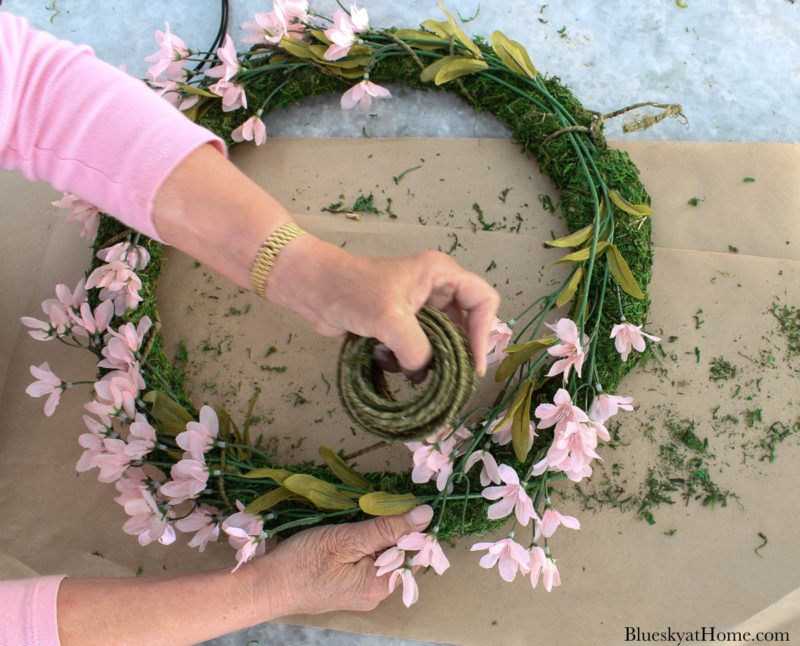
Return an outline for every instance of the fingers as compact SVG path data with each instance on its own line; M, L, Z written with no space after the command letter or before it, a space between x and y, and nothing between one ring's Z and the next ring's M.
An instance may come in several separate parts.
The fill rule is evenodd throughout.
M414 312L396 306L380 319L375 327L378 331L376 338L390 348L394 354L401 368L408 375L423 371L429 363L432 357L432 349L429 341L419 324Z
M408 371L401 368L396 356L385 344L379 343L373 349L373 355L377 364L383 371L396 373L402 371L407 379L416 384L422 383L427 375L428 371L427 367L415 372Z
M385 516L352 524L348 526L352 533L351 540L351 546L363 555L373 555L395 545L400 537L413 532L421 532L427 527L433 517L433 509L427 505L422 505L410 511L404 515L392 516Z

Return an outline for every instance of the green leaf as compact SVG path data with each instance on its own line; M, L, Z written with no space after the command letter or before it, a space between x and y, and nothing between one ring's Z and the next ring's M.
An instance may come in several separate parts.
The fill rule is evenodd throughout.
M427 51L431 51L442 48L447 46L449 42L449 37L445 38L437 36L425 31L410 29L399 29L393 34L398 38L402 40L411 40L413 47Z
M201 88L194 87L187 84L177 83L181 90L187 94L196 95L213 98L219 98L219 96Z
M454 18L444 7L441 0L439 0L438 5L439 7L447 17L454 34L459 41L477 58L482 59L483 57L480 50L471 39L467 36L456 22Z
M298 58L305 59L319 60L319 58L314 52L310 43L288 36L284 36L281 40L279 44L286 52Z
M653 211L649 206L642 204L635 205L629 202L625 199L616 190L610 190L609 195L613 204L623 211L632 215L640 217L645 216L652 215Z
M451 55L453 56L446 56L435 61L422 70L420 77L421 82L429 82L433 81L440 68L444 65L453 60L462 57Z
M511 430L512 438L512 445L517 459L521 462L525 462L528 452L528 447L530 439L530 408L532 396L536 386L535 382L529 380L526 390L526 395L521 405L516 411L513 418Z
M578 287L583 279L585 274L583 267L579 267L564 290L557 299L556 303L557 307L561 307L570 301L574 297Z
M244 512L251 514L257 514L292 496L292 492L282 486L276 488L257 498L251 502L245 507Z
M168 435L176 435L186 430L186 424L195 419L181 406L164 393L160 391L149 391L142 399L146 402L152 404L151 409L151 413L157 420L161 422L163 432Z
M555 262L550 266L567 262L575 263L585 261L589 259L591 254L591 246L589 246L569 254L568 254ZM610 243L606 241L601 241L597 243L596 252L596 258L603 254Z
M577 247L585 243L593 236L594 228L594 224L591 224L567 236L553 240L545 241L544 244L550 247L566 248L571 247Z
M294 474L284 480L283 486L290 491L308 500L320 509L335 510L344 510L356 508L357 504L345 495L334 485L307 474Z
M359 507L367 514L375 516L385 516L402 514L413 509L419 505L420 501L416 499L414 495L409 493L403 494L392 494L381 491L362 495L358 500Z
M504 350L508 355L503 360L496 370L495 377L495 381L499 383L504 381L510 377L517 369L521 365L540 352L551 346L556 340L556 336L549 336L508 347Z
M429 18L428 20L424 21L421 26L429 30L445 41L449 43L451 36L455 36L455 32L449 22L441 21L437 21Z
M615 245L611 244L606 255L611 273L615 280L624 291L636 299L644 299L644 295L637 283L634 276L625 260Z
M535 79L538 74L529 57L524 47L519 43L510 39L500 31L494 31L491 36L491 41L493 49L500 59L513 71L524 76Z
M350 487L371 491L375 488L364 476L358 473L348 465L345 462L332 448L323 445L318 447L319 454L333 473L337 476L342 483Z
M323 30L315 29L309 29L312 36L325 45L329 46L332 44L325 34Z
M484 61L462 56L453 56L450 61L439 67L435 75L434 81L437 86L463 76L477 72L488 68L488 64Z
M536 384L534 380L527 380L521 387L518 392L513 404L509 408L506 414L500 422L495 425L495 429L502 428L508 420L513 418L516 413L524 404L528 396L529 390L535 389Z
M241 475L243 478L262 479L267 478L271 479L280 485L283 484L286 479L294 474L288 470L282 469L276 469L268 467L263 467L248 472Z

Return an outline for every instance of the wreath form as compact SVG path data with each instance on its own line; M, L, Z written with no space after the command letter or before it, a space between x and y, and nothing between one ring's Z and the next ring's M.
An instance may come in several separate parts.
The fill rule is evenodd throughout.
M635 363L622 360L611 335L613 327L624 321L641 326L650 304L646 289L651 277L652 255L649 198L628 155L608 147L602 135L602 115L586 110L557 77L542 78L532 65L522 46L495 31L490 45L481 39L469 40L446 11L448 22L426 21L423 30L369 30L344 59L331 61L323 55L330 42L323 31L309 28L304 41L288 33L274 46L258 46L236 58L240 69L233 79L245 89L247 104L257 107L256 116L312 96L343 92L361 77L379 83L400 83L412 89L441 88L455 93L477 110L490 112L507 125L524 152L535 158L560 193L559 205L571 235L546 243L553 247L578 248L557 261L573 265L568 279L555 292L534 302L514 321L517 345L510 347L494 378L506 384L492 405L463 414L465 382L455 388L457 394L436 397L447 411L424 432L455 419L426 442L413 443L410 449L431 453L460 442L446 477L420 484L410 472L358 473L333 449L319 447L324 464L283 465L249 441L249 414L241 430L222 408L195 410L184 388L182 373L166 358L155 292L161 267L161 244L134 233L110 217L102 216L94 245L96 252L124 240L147 249L151 262L139 271L141 305L116 314L108 326L153 321L149 334L142 333L134 353L146 384L135 408L158 433L148 458L139 462L175 468L185 446L175 438L188 429L216 427L202 450L207 460L207 486L190 498L195 504L181 519L213 503L217 514L207 513L217 538L222 520L236 518L248 538L245 562L269 536L286 536L310 526L404 512L421 503L431 504L438 513L431 535L433 542L495 530L509 520L487 511L487 471L466 470L477 462L490 433L510 424L513 443L492 447L491 454L507 468L506 490L522 479L522 490L534 492L530 517L540 521L535 508L551 509L547 483L566 477L564 471L533 470L553 441L554 431L547 427L533 440L533 412L564 390L587 411L601 391L612 392ZM537 337L549 311L573 300L570 317L577 322L577 344L586 346L583 380L566 368L563 384L545 374L543 363L556 340L564 341L560 321L555 336ZM233 145L232 133L244 123L240 111L225 111L219 96L207 90L209 79L199 74L200 86L180 84L181 98L200 98L185 114ZM363 370L344 375L345 349L340 364L340 393L350 390L391 401L381 384L381 372L370 365L371 345L360 351ZM149 478L144 485L167 530L180 520L158 494L161 483ZM232 499L226 492L226 480L262 489L261 493ZM443 353L472 363L468 348L456 351L445 342ZM105 265L96 258L89 271L89 281ZM98 308L101 294L91 291L88 304ZM165 537L139 534L142 545ZM134 415L117 409L122 419L133 423ZM543 554L552 562L546 539ZM370 421L358 423L369 431ZM517 508L517 521L526 520Z

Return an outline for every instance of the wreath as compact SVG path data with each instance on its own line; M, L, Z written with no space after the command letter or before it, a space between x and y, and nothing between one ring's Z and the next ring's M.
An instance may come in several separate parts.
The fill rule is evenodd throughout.
M406 434L414 468L406 472L359 473L339 452L319 446L322 462L287 465L249 438L254 399L241 426L221 406L195 409L185 391L182 374L164 355L155 290L161 268L161 245L134 232L71 194L54 203L68 208L94 242L96 256L86 276L73 291L61 284L43 305L48 321L24 317L32 337L83 347L97 355L99 374L96 382L66 382L53 374L47 363L30 368L37 380L26 391L33 396L48 395L44 413L51 415L63 390L79 383L93 384L77 471L99 468L99 481L114 483L129 519L122 528L142 544L174 542L177 530L194 534L188 544L202 549L224 536L237 551L237 567L265 549L266 540L315 525L404 512L423 502L435 508L434 525L428 533L405 536L377 559L378 575L389 574L392 587L402 581L406 606L417 598L411 565L432 566L440 575L449 565L440 541L496 530L515 517L508 537L493 543L476 543L472 550L488 550L479 564L498 568L505 581L526 573L535 587L541 574L546 589L561 583L549 543L559 524L577 530L580 522L553 509L547 488L564 477L576 482L591 475L598 440L609 441L605 422L620 409L631 410L631 398L612 395L630 367L629 352L645 350L644 324L652 260L649 198L627 154L608 148L602 134L603 115L585 109L557 77L542 77L521 45L495 30L489 41L470 39L440 3L446 21L426 20L419 29L372 29L365 9L337 10L331 20L309 11L304 0L275 0L273 10L244 25L253 48L238 54L229 35L214 54L192 51L170 30L155 33L161 50L153 55L147 83L179 109L232 144L244 140L265 141L264 113L310 96L340 92L344 109L391 96L382 83L447 90L505 122L524 151L534 157L560 193L559 205L571 234L544 244L565 251L553 261L572 268L564 284L536 300L511 322L497 321L492 331L490 363L499 363L493 378L504 385L492 404L467 411L451 392L427 397L443 407L421 437ZM368 345L350 339L356 349L340 360L340 391L381 406L390 401ZM447 318L423 309L421 315L443 326L442 357L461 357L460 361L435 361L433 373L450 363L464 381L470 389L472 360L457 329L448 329ZM662 114L645 118L646 125L681 110L668 105ZM532 524L530 540L521 543L514 531ZM569 315L555 320L553 310L569 304Z

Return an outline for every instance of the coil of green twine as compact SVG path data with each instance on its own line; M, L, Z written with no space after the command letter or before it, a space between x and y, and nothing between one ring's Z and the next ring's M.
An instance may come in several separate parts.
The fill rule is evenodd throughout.
M469 344L463 332L443 313L426 305L417 314L417 318L433 349L433 357L428 376L419 393L404 401L398 401L390 389L383 371L372 354L378 339L348 335L340 352L337 374L337 383L341 402L353 422L365 432L387 439L406 442L430 436L455 420L471 398L477 385L478 378Z

